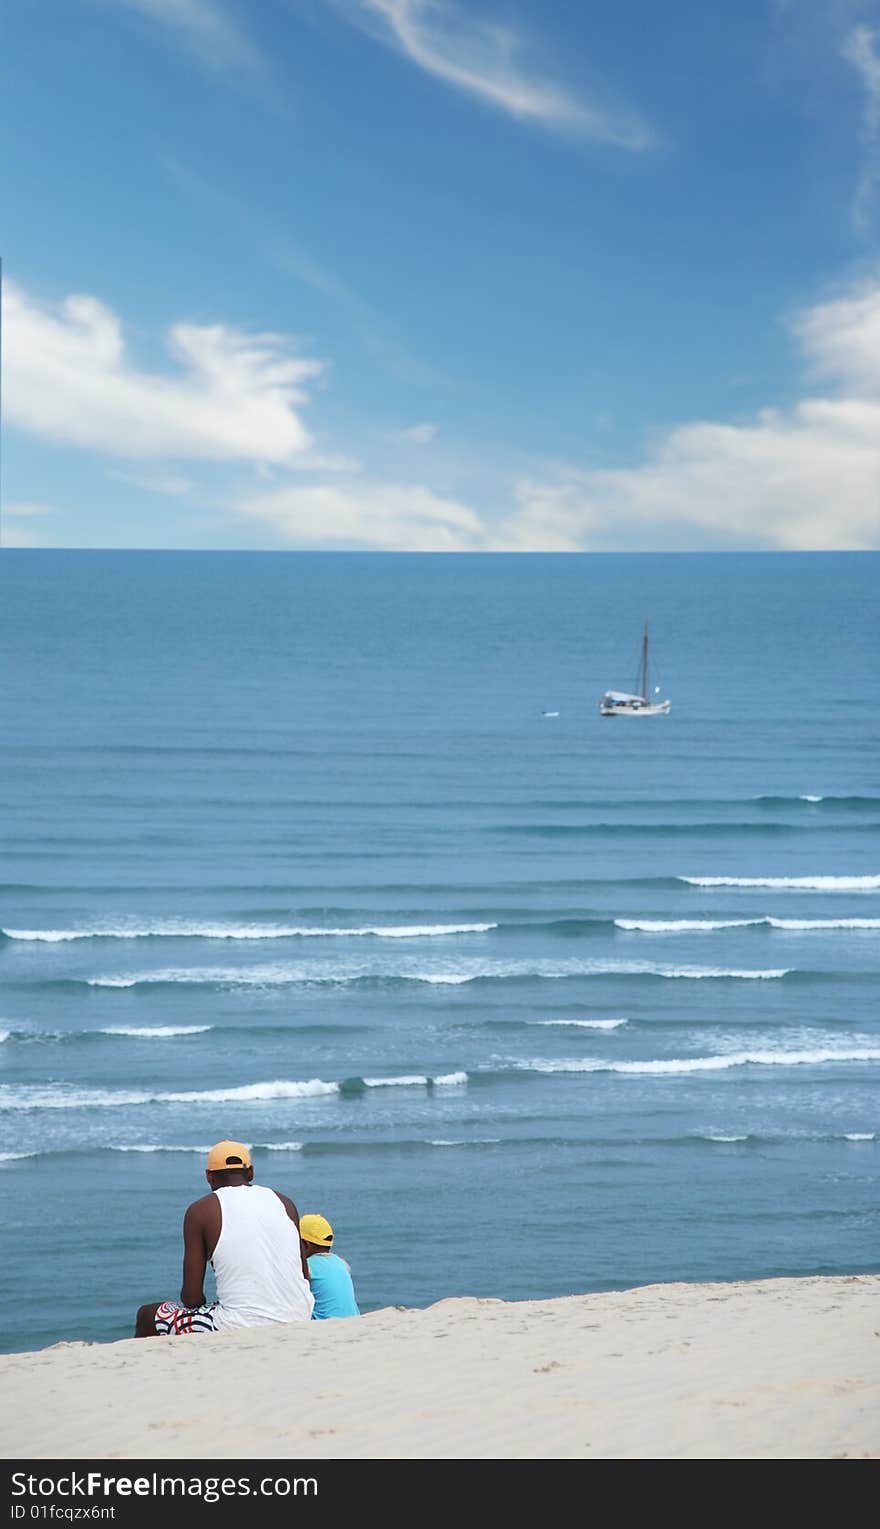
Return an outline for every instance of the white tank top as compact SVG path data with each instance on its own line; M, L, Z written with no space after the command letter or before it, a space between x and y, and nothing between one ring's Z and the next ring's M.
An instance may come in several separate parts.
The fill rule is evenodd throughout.
M215 1191L221 1210L221 1230L211 1261L216 1279L218 1304L213 1315L217 1329L224 1329L309 1319L315 1302L309 1285L302 1272L299 1233L274 1189L252 1184L223 1187Z

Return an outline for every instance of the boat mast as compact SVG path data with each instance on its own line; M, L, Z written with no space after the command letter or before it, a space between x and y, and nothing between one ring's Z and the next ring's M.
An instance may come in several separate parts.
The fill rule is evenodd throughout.
M642 688L641 693L643 698L647 701L649 695L648 688L648 624L646 619L643 634L642 661Z

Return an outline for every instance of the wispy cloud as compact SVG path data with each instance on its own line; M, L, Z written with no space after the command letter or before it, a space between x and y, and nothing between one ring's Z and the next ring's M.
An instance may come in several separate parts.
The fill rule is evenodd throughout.
M207 326L179 323L170 328L166 341L177 371L159 374L140 370L126 355L120 318L93 295L72 295L56 306L39 305L18 286L6 283L3 306L6 374L5 402L7 422L51 440L119 458L290 463L311 444L298 409L307 401L303 386L322 371L321 363L291 353L290 341L275 334L249 334L222 324Z
M120 471L111 471L110 477L146 492L166 496L183 496L189 493L193 486L191 480L171 474L139 474Z
M27 501L12 501L5 508L4 513L8 516L16 518L25 518L40 517L54 514L56 512L51 507L42 503Z
M638 152L656 144L656 134L638 114L584 91L576 93L559 81L541 77L528 60L535 44L512 28L477 16L470 5L455 6L450 0L337 0L344 14L427 73L488 106L520 120L558 132Z
M424 445L429 444L434 440L438 428L436 424L425 422L408 427L401 432L402 439L417 444Z
M49 539L34 527L34 522L46 517L52 516L55 512L51 507L42 503L26 501L11 501L4 507L0 529L0 545L7 548L43 547L49 544Z
M448 379L410 352L397 337L385 317L376 311L347 283L325 264L315 259L301 243L274 230L271 218L252 205L234 196L194 172L178 158L165 155L160 161L165 172L192 197L229 220L268 266L318 293L345 316L364 348L386 372L416 386L448 384Z
M209 69L226 73L256 74L262 70L265 61L226 0L104 0L104 3L140 13L163 28L174 42L181 45Z
M479 515L467 505L437 494L423 485L360 480L355 483L295 485L251 497L238 503L238 513L268 525L280 541L298 547L334 547L423 551L480 551L486 546L486 532Z
M842 48L843 57L858 71L865 94L863 121L863 135L866 146L866 162L859 179L853 206L853 220L857 229L864 230L868 223L880 180L880 157L878 153L878 140L880 136L880 56L877 49L877 33L867 26L859 25L848 33Z

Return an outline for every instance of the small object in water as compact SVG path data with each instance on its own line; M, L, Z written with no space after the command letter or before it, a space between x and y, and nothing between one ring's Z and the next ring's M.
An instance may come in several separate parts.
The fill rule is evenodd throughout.
M547 717L554 718L559 716L559 711L548 711L546 710L542 712L542 716Z

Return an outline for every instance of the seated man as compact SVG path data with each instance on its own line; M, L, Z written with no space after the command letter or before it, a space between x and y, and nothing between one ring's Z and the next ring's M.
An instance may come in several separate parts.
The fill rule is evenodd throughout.
M168 1301L140 1306L136 1320L135 1337L220 1331L233 1328L310 1319L314 1303L308 1279L308 1265L300 1243L298 1210L293 1202L279 1191L254 1184L250 1150L240 1142L227 1140L217 1143L208 1153L206 1177L212 1191L189 1205L183 1224L184 1247L183 1276L180 1302ZM203 1282L209 1261L216 1277L217 1300L206 1304Z
M326 1218L318 1214L307 1214L300 1219L300 1234L314 1300L313 1318L318 1320L359 1315L349 1263L333 1251L334 1232Z

